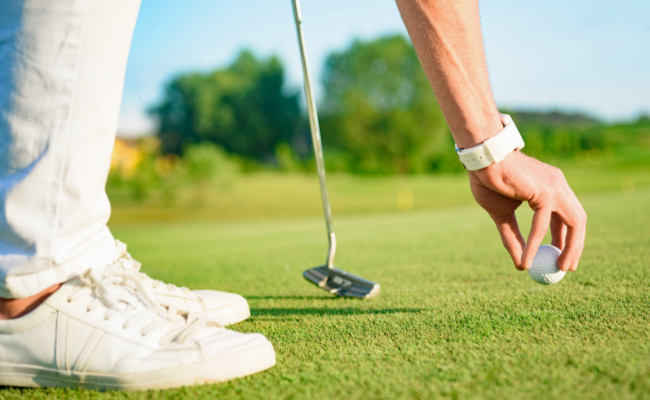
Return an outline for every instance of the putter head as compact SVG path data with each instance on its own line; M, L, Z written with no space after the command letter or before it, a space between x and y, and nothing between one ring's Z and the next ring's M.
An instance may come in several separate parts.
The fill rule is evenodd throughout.
M335 268L329 268L325 265L307 270L303 272L303 276L310 282L331 293L341 297L371 298L380 294L380 285L376 283L367 280L348 273L342 270Z

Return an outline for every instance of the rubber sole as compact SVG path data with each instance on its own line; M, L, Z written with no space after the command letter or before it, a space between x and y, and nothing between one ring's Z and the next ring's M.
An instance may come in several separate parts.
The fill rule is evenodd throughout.
M269 369L275 365L275 352L271 343L267 341L253 347L224 355L220 357L194 364L134 374L103 374L70 372L37 366L16 364L0 363L0 386L41 387L76 387L99 390L122 390L129 391L172 388L200 384L222 382L246 376Z
M204 316L224 326L232 325L243 321L250 317L250 309L246 300L242 298L240 301L220 308L208 310L196 313L198 315Z

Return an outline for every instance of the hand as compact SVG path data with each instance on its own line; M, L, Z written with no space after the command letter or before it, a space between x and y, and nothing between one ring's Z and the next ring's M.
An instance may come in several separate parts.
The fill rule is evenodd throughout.
M517 270L530 269L534 257L550 225L553 245L563 251L558 260L558 268L564 271L577 269L584 246L587 216L579 201L569 186L561 170L525 155L518 151L513 151L502 161L480 170L469 172L471 190L478 204L486 210L496 224L504 245L510 254ZM535 212L528 240L526 244L518 226L514 211L526 200L531 208Z

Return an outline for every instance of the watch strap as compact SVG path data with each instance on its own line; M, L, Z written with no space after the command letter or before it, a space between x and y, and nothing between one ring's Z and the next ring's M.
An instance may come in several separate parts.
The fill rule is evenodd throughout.
M521 150L524 146L524 142L514 122L510 116L506 114L499 114L504 127L498 134L486 140L480 145L467 149L457 148L456 150L461 162L467 170L473 171L485 168L491 164L500 162L511 152L515 150Z

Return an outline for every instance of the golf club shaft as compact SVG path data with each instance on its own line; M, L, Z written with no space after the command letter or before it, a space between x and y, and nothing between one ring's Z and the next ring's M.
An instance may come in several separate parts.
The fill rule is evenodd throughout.
M314 96L313 94L304 45L299 4L298 0L292 0L294 15L301 57L304 79L304 85L312 139L320 184L321 195L328 233L329 247L327 262L327 267L332 268L336 247L336 239L333 227L331 210L327 185L322 145L316 107Z

